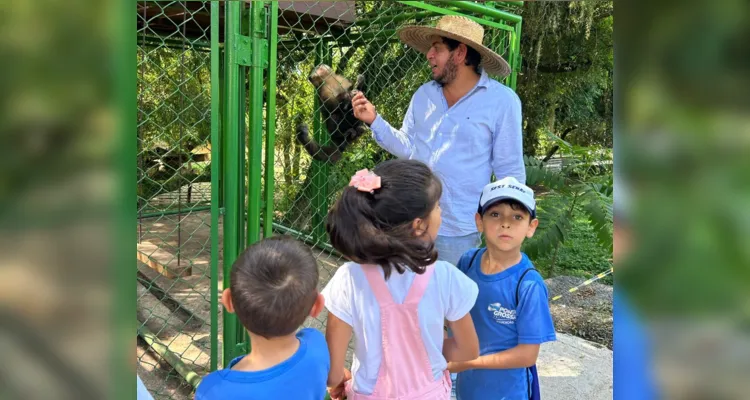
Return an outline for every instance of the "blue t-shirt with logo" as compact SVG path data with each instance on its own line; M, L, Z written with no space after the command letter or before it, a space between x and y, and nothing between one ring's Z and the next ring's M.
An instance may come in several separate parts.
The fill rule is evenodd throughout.
M330 367L330 361L328 349L323 335L317 330L310 328L304 328L296 335L300 343L299 349L290 358L275 366L265 370L249 372L230 369L245 356L240 356L232 360L225 369L212 372L203 378L196 391L195 400L231 399L260 400L284 398L306 400L320 400L325 398L327 379Z
M470 250L460 258L457 267L478 284L479 292L475 305L470 312L473 320L480 344L480 355L492 354L513 348L519 344L539 344L557 339L549 308L547 290L541 275L535 271L530 271L524 276L519 288L519 305L516 304L516 288L523 272L534 266L523 252L519 263L497 274L487 275L480 270L481 260L486 248ZM525 367L517 369L474 369L459 373L457 379L457 398L461 400L498 399L527 399L532 377ZM469 265L475 253L474 261Z

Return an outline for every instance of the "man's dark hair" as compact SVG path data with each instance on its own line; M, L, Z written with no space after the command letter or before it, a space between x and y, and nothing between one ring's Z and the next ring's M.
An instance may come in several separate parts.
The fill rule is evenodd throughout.
M425 273L426 267L437 261L437 252L432 241L415 235L412 223L416 218L427 219L441 197L443 185L426 164L416 160L395 159L380 163L372 171L381 178L381 187L372 193L359 191L353 187L346 187L328 215L326 228L333 247L351 260L360 263L380 265L387 280L393 270L401 275L407 268L418 274Z
M481 56L479 52L470 46L466 45L467 49L467 54L464 63L468 66L472 66L477 74L481 74L480 66L481 60ZM448 49L451 51L455 50L462 42L453 39L442 37L443 43L447 45Z
M318 272L316 260L308 247L290 237L274 236L260 241L247 248L238 258L233 265L230 277L230 287L233 306L240 322L248 331L266 338L280 337L294 333L308 315L317 297Z

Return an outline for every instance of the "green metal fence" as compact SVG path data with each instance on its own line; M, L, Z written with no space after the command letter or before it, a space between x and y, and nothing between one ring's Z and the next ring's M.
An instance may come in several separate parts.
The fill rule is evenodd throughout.
M219 226L217 193L219 177L217 95L219 36L214 34L219 30L218 12L211 18L218 4L206 2L137 2L138 161L138 230L137 263L138 373L156 398L189 398L200 377L220 365L218 340L220 329L216 297L220 258L218 230Z
M200 377L250 348L246 334L232 314L222 314L216 295L227 282L227 270L245 246L272 234L290 234L311 245L319 260L321 290L344 259L329 247L323 223L329 206L356 170L371 167L391 157L373 142L368 129L360 137L325 153L310 153L302 143L299 124L309 126L309 136L322 146L343 143L330 138L344 130L342 125L327 125L326 113L308 77L315 67L323 62L353 83L360 74L364 79L364 91L386 120L399 127L413 92L431 78L424 56L398 42L396 30L406 24L434 24L441 15L465 15L485 26L485 43L508 59L514 72L503 82L514 88L518 69L521 19L514 11L520 2L418 1L296 1L168 2L142 1L137 3L138 65L138 268L139 374L156 398L189 398ZM310 320L304 325L324 329L326 314Z

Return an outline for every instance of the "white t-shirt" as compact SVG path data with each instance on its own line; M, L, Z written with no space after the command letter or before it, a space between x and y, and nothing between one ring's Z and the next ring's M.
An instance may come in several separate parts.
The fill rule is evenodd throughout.
M382 338L379 308L376 298L370 287L361 265L351 262L340 266L322 292L328 310L353 328L355 340L354 356L351 371L354 378L354 391L364 394L372 394L376 383L382 357ZM435 270L418 307L419 322L422 338L428 354L435 380L441 379L448 364L442 354L444 320L455 321L467 315L475 303L478 293L477 285L451 264L443 261L437 261L434 266ZM416 274L408 269L404 274L398 274L394 271L386 282L395 302L402 304ZM384 270L378 267L382 276Z

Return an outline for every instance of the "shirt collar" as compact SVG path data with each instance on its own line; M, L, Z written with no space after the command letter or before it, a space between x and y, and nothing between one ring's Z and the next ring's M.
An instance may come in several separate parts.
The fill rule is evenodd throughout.
M485 70L483 68L479 80L475 87L472 90L472 91L480 87L487 88L489 83L489 77ZM435 88L439 88L440 87L438 83L434 80L432 80L432 83Z
M477 87L488 87L489 79L488 75L484 69L482 69L482 70L479 81L478 80Z

